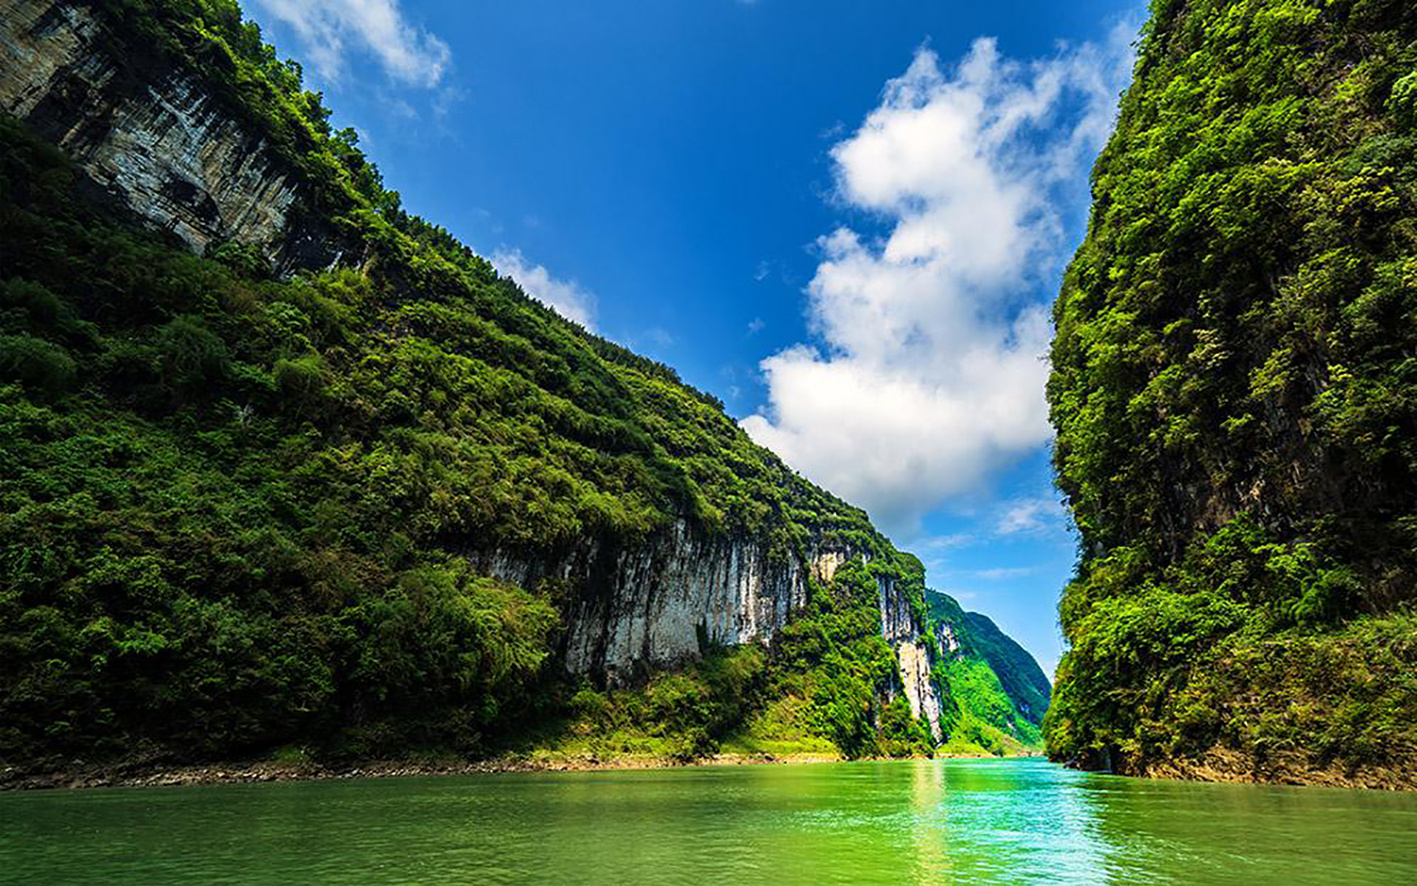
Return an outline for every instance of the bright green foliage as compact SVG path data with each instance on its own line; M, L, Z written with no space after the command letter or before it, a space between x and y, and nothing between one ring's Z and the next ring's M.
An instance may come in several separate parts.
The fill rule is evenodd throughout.
M1049 703L1049 683L1034 659L986 618L976 613L966 613L950 595L932 591L925 594L934 641L945 641L935 664L936 682L948 691L942 699L942 725L947 737L946 751L971 753L986 752L998 755L1036 749L1042 744L1038 724Z
M987 662L979 658L955 658L946 664L945 671L952 695L963 712L973 718L993 726L1023 744L1036 747L1042 743L1038 726L1019 714L1013 701L1004 690L1000 680Z
M536 752L606 759L646 756L690 761L719 752L723 743L743 731L745 721L766 702L768 658L761 647L750 645L728 649L713 649L681 670L656 673L645 686L602 693L586 682L572 695L566 714L569 724L553 724L541 734L528 735L526 740Z
M1049 705L1051 694L1051 684L1036 660L1019 644L1003 632L985 615L974 612L966 612L965 619L972 635L973 646L997 676L1001 686L1021 715L1035 726L1040 724Z
M347 133L330 132L319 97L302 90L297 66L279 61L230 0L128 1L109 34L149 64L157 47L169 63L205 72L215 96L265 134L309 189L301 209L338 234L363 266L276 279L251 245L217 244L202 258L86 205L69 161L0 116L0 628L0 759L26 761L257 753L296 743L320 754L405 754L422 747L486 753L588 701L554 664L561 633L561 582L523 589L474 576L469 556L494 550L555 551L585 538L630 546L684 516L704 531L765 540L776 559L803 552L809 540L861 552L872 564L849 566L781 639L782 662L763 666L743 651L635 689L680 755L710 749L746 719L792 715L793 726L852 755L920 751L920 725L880 701L896 678L892 652L880 637L874 580L887 575L906 583L920 611L919 562L897 553L860 512L809 484L747 438L713 398L682 384L673 371L590 334L531 299L445 232L403 212Z
M1115 134L1096 165L1090 232L1067 273L1058 303L1049 396L1057 438L1054 463L1082 536L1081 561L1059 609L1069 644L1046 727L1051 755L1061 759L1105 760L1130 771L1226 748L1256 769L1281 752L1307 765L1412 765L1417 756L1417 689L1407 680L1369 688L1360 676L1417 667L1410 644L1366 649L1351 638L1408 624L1401 616L1364 625L1374 614L1410 611L1417 568L1417 129L1417 7L1406 0L1156 0ZM1327 655L1345 662L1332 681L1306 678L1304 668ZM1387 737L1382 749L1359 737L1372 727Z
M929 733L912 718L903 698L881 710L880 699L900 680L896 656L881 634L878 581L888 579L904 587L911 599L920 599L923 592L923 568L913 556L897 554L893 557L878 557L868 564L854 560L841 565L826 591L813 594L806 611L782 630L774 645L779 669L776 695L808 699L806 726L811 733L830 739L848 757L888 755L913 747L916 753L930 754Z

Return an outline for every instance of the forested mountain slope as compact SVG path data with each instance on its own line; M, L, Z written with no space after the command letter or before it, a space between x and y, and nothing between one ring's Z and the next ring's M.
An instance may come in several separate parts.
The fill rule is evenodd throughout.
M602 757L637 752L691 759L725 747L767 753L804 748L858 755L928 753L948 736L920 563L874 531L864 514L805 481L745 436L714 398L683 384L672 370L595 336L544 307L441 229L409 214L321 103L229 0L0 0L0 238L0 758L17 771L97 760L164 761L268 754L284 747L319 756L399 755L426 749L474 756L555 746Z
M965 621L972 634L975 647L997 676L1003 689L1021 715L1034 725L1040 725L1049 706L1052 688L1046 674L1031 654L1005 633L988 616L975 612L965 612Z
M1050 683L1033 657L999 629L990 619L977 613L965 612L952 596L928 589L925 595L935 639L939 682L949 692L942 700L942 721L950 726L952 749L962 751L982 750L996 752L1037 749L1041 743L1039 726L1049 705Z
M1081 534L1081 564L1061 603L1060 618L1071 647L1061 665L1045 731L1052 757L1131 772L1417 787L1417 422L1417 6L1406 0L1156 0L1114 135L1095 167L1090 232L1067 273L1055 311L1057 329L1049 388L1057 473Z

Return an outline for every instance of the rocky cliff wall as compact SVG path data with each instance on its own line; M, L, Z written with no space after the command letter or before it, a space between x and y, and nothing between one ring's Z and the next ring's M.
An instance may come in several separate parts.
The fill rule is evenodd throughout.
M935 741L940 743L944 738L940 720L941 707L937 690L931 678L933 653L926 642L909 597L890 580L882 580L879 584L879 598L883 635L895 650L900 670L901 686L915 716L925 718Z
M768 643L808 601L809 577L825 584L854 552L827 545L812 545L801 555L772 556L758 539L706 534L682 519L640 545L629 547L589 540L567 550L534 554L504 551L473 556L481 572L530 588L548 579L561 583L567 627L565 662L570 671L598 676L613 685L630 679L638 666L670 664L700 655L705 644ZM902 691L916 716L925 716L937 741L942 740L939 696L930 678L932 658L906 594L889 581L879 583L883 635L897 653Z
M911 706L912 712L917 718L923 716L927 722L934 741L938 744L945 739L940 721L941 708L938 691L931 677L931 656L927 646L919 640L905 640L895 645L900 670L903 691Z
M567 619L566 665L572 672L603 674L612 684L628 677L637 663L667 664L700 654L705 643L730 645L769 640L807 601L809 575L828 582L847 552L812 548L803 559L795 555L772 557L758 539L709 535L682 520L632 547L589 538L567 550L528 553L501 550L472 557L481 572L530 588L548 579L562 584L562 609Z
M327 266L339 261L343 252L329 236L299 220L302 185L263 136L228 110L205 86L199 74L183 71L151 58L118 58L101 14L87 4L70 0L0 0L0 108L18 117L73 157L107 201L153 228L169 231L198 253L215 243L230 241L258 246L278 271Z

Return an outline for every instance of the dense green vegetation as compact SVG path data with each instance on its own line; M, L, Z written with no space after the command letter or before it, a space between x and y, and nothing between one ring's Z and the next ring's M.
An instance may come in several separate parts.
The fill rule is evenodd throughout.
M605 360L586 337L480 266L444 268L462 298L388 300L389 281L348 271L278 281L252 278L219 260L197 258L74 208L68 165L5 122L5 253L0 438L8 459L0 470L0 565L4 570L0 752L9 760L36 754L118 754L143 744L213 756L321 737L349 753L370 754L432 744L477 752L527 714L557 710L566 691L542 667L558 640L557 587L522 589L474 576L460 549L503 544L554 546L590 532L631 541L684 511L721 532L774 534L785 557L809 526L894 556L860 514L807 485L746 439L721 412L659 370ZM890 651L879 638L863 674L868 693L888 686ZM833 707L821 716L862 743L861 722ZM880 630L873 597L860 630Z
M673 371L590 334L544 307L440 229L405 213L347 132L332 132L319 96L302 89L298 66L280 60L230 0L120 1L103 20L134 85L163 64L205 71L214 95L263 133L309 189L299 212L360 258L359 266L276 277L256 245L217 243L200 256L83 200L82 172L12 118L0 116L0 511L0 760L26 766L109 760L173 760L271 753L320 757L563 750L692 758L719 750L828 752L864 756L931 753L929 733L899 694L895 655L881 635L877 582L894 581L926 624L922 567L874 531L863 513L809 484L747 438L713 398L682 384ZM567 676L557 662L569 586L558 579L523 588L477 575L474 555L491 550L557 551L588 537L631 547L682 517L704 532L766 540L773 559L802 556L809 541L858 552L775 640L772 648L715 649L677 673L646 674L642 684L608 691Z
M933 638L941 645L935 666L938 683L949 692L943 700L948 752L1005 754L1037 749L1042 744L1038 726L1048 703L1050 687L1035 660L985 617L964 611L953 597L931 590L925 594Z
M1058 301L1049 396L1057 437L1055 465L1082 536L1081 564L1060 605L1061 624L1070 643L1046 725L1050 754L1137 771L1229 760L1217 768L1262 774L1324 769L1417 773L1417 651L1411 618L1417 562L1417 7L1406 0L1156 0L1115 134L1096 165L1090 232L1069 269Z
M1050 702L1052 687L1046 675L1035 659L1013 639L1001 631L993 621L981 613L967 612L965 618L973 638L973 645L998 678L1003 689L1023 717L1035 725L1040 725Z

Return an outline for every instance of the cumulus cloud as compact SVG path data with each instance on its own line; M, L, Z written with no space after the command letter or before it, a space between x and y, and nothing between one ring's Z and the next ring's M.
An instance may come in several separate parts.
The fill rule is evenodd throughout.
M451 60L451 52L445 41L406 20L397 0L256 0L256 4L275 19L289 25L305 46L309 58L321 75L331 81L338 80L344 70L348 53L352 51L370 53L393 79L405 84L432 88L439 83Z
M905 74L887 84L880 104L856 131L831 148L841 204L880 225L878 236L845 225L818 240L821 260L807 291L813 343L788 348L761 361L769 398L764 410L743 420L744 429L807 476L858 504L891 531L911 533L923 515L952 497L980 488L988 476L1050 438L1043 392L1047 371L1044 357L1051 333L1047 304L1067 245L1062 240L1064 213L1078 217L1085 209L1076 192L1113 124L1116 100L1130 72L1132 28L1117 28L1106 43L1063 47L1049 58L1020 62L1003 57L993 39L980 38L957 64L948 67L928 48L919 49Z
M572 280L554 278L545 267L528 261L519 250L497 250L492 257L492 263L499 273L513 278L524 291L563 316L590 330L594 328L595 295Z

